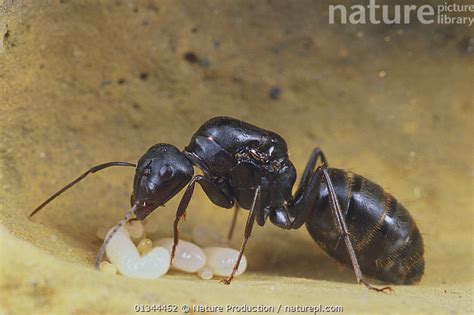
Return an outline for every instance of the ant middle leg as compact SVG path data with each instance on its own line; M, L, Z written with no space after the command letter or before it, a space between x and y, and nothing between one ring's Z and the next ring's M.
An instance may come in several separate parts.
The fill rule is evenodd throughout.
M251 235L257 212L261 208L260 206L261 186L258 186L256 190L248 218L246 223L244 235L244 239L241 246L238 258L234 266L231 275L227 278L220 281L223 283L229 285L233 279L237 271L245 249L247 242Z
M227 239L230 240L232 239L236 224L238 216L238 215L240 212L240 208L238 204L236 203L234 207L234 212L232 222L231 221L231 226L228 233Z

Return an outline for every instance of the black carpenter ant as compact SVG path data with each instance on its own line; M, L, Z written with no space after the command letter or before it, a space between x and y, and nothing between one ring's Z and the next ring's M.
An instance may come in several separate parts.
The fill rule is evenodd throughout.
M53 195L31 213L30 217L63 192L90 174L111 166L131 166L136 168L131 201L132 209L116 227L115 231L134 215L141 221L158 207L163 205L187 185L177 210L174 225L174 244L171 256L173 258L179 238L178 223L184 216L197 182L213 203L224 208L240 207L250 210L245 228L244 237L239 256L232 273L223 283L230 284L236 271L255 222L262 227L268 218L273 224L285 229L299 229L304 223L313 238L327 253L341 262L352 266L358 282L375 291L393 291L390 287L377 288L369 284L364 278L362 273L393 284L412 284L420 281L424 270L423 241L417 226L407 210L393 197L375 183L359 175L339 169L329 168L324 153L318 148L314 149L294 195L292 191L296 178L296 171L288 156L287 146L283 138L275 133L232 118L216 117L204 123L193 136L190 143L182 152L171 144L158 144L151 147L140 159L137 165L125 162L112 162L95 166ZM96 268L100 262L107 244L113 236L113 231L104 242L97 256ZM203 175L194 175L193 165L202 170ZM319 158L322 165L316 166ZM345 246L339 246L342 240Z

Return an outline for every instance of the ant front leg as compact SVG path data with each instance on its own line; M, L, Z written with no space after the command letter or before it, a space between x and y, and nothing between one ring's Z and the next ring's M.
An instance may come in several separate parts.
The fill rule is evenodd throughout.
M188 185L184 194L180 202L177 210L173 228L174 232L174 241L171 253L171 260L173 260L176 252L176 248L179 241L179 231L178 226L179 222L186 214L186 210L189 204L191 198L193 194L195 185L196 183L200 184L206 194L211 201L215 204L221 207L226 208L231 208L234 204L234 200L228 196L219 188L217 184L210 179L201 175L195 175L192 179Z
M260 208L260 198L261 186L258 186L256 190L248 218L246 223L244 235L244 239L241 246L238 258L234 266L231 275L227 278L220 281L223 283L229 285L233 279L238 268L243 255L244 250L248 240L251 235L257 212Z

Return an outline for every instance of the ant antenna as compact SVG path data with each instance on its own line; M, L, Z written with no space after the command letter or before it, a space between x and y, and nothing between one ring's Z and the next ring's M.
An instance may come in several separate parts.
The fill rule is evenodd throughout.
M102 164L98 165L91 168L84 173L73 181L65 186L57 192L55 193L34 210L33 210L29 216L30 219L33 216L44 207L61 194L79 182L83 179L88 175L109 167L116 166L125 166L136 167L136 164L132 163L124 162L109 162Z
M97 254L95 262L95 267L98 271L99 270L100 264L101 261L106 249L106 247L112 238L123 225L134 215L136 210L138 206L138 203L135 203L129 212L127 212L125 216L113 229L106 237Z

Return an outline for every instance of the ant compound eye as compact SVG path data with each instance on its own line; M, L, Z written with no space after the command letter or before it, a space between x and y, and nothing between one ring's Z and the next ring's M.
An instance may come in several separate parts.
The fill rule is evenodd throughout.
M171 178L173 174L173 169L168 165L166 165L161 167L159 173L161 178L165 180Z

